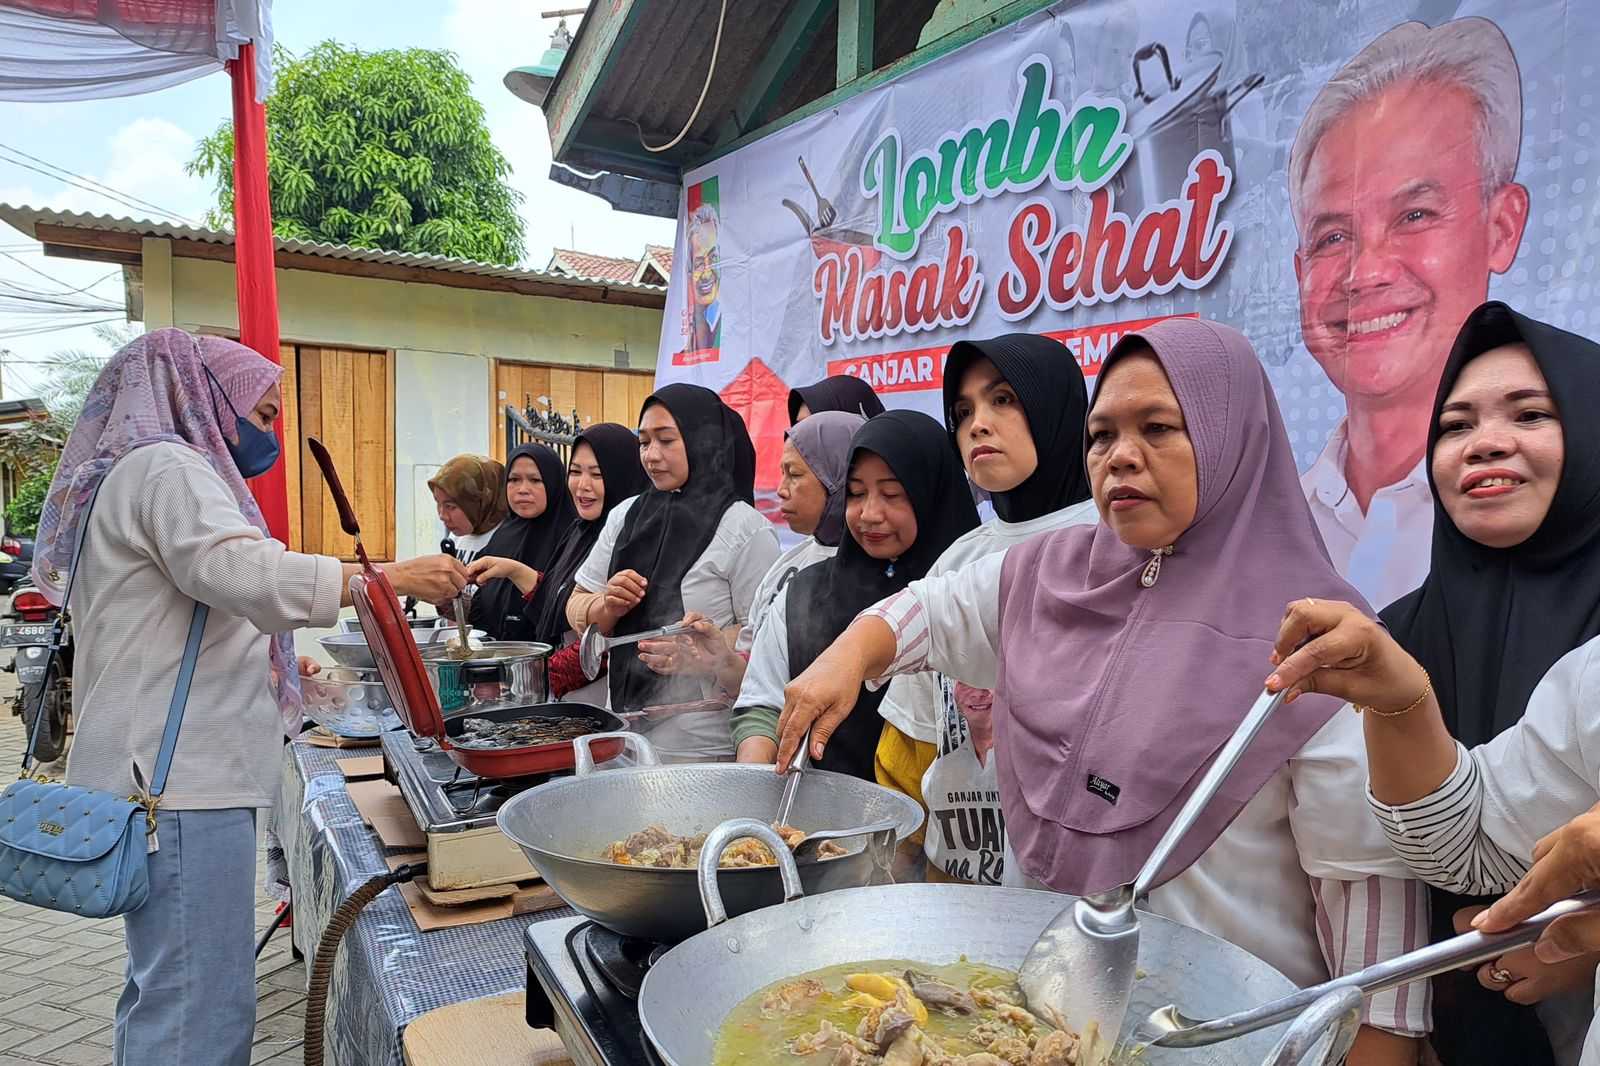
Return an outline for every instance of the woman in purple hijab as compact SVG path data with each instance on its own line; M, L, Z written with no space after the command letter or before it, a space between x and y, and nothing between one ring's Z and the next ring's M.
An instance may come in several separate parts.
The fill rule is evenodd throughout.
M952 573L921 581L863 613L786 691L779 766L811 725L815 758L864 681L929 669L994 692L995 753L1008 841L1004 882L1084 895L1128 883L1256 696L1286 601L1306 596L1359 600L1330 563L1299 488L1292 453L1269 383L1246 338L1228 326L1175 318L1124 338L1110 353L1097 383L1087 422L1086 461L1100 524L1055 530ZM1272 719L1176 855L1148 900L1151 910L1241 945L1303 985L1343 974L1426 943L1426 896L1391 853L1365 805L1361 723L1334 699L1306 697ZM1430 1020L1425 983L1369 998L1351 1064L1412 1063Z

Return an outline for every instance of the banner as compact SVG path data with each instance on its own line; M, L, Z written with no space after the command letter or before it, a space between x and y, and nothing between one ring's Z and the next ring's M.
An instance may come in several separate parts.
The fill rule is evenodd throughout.
M709 385L744 414L760 449L757 502L772 516L788 388L841 372L866 378L888 403L939 416L944 354L956 340L1025 330L1061 338L1090 377L1120 335L1175 314L1227 321L1250 337L1276 389L1310 505L1336 564L1380 607L1416 587L1427 572L1432 509L1423 456L1436 385L1459 324L1489 297L1578 333L1591 332L1600 160L1595 102L1600 6L1564 0L1322 0L1285 7L1269 1L1092 0L1057 4L687 174L657 377Z

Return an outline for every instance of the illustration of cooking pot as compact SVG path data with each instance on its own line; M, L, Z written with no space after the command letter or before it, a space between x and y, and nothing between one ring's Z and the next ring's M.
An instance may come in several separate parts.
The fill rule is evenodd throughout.
M1205 54L1175 77L1166 48L1157 42L1140 48L1133 59L1135 109L1129 119L1128 132L1134 143L1132 157L1112 181L1118 210L1135 218L1144 207L1180 196L1192 160L1203 150L1215 149L1231 172L1235 170L1235 156L1229 114L1247 95L1265 83L1265 75L1255 73L1226 88L1217 86L1224 58L1218 53ZM1164 84L1144 85L1144 69L1149 60L1159 58Z

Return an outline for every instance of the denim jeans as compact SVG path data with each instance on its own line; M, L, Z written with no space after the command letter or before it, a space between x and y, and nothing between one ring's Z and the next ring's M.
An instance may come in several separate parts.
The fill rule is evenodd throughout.
M145 905L124 917L128 976L116 1008L114 1062L119 1066L249 1066L255 1019L254 913L255 813L252 809L157 812L158 850L148 856L150 895Z

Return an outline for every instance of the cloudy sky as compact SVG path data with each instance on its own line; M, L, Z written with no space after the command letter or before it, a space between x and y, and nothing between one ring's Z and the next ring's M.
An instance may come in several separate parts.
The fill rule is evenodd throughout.
M530 0L385 0L383 18L371 18L375 5L314 0L275 0L274 21L278 42L298 54L328 37L365 50L422 46L447 48L458 55L486 110L493 139L514 168L513 184L523 193L529 266L544 267L552 247L573 246L605 254L637 256L646 242L672 243L671 221L617 212L596 197L549 183L550 146L542 114L505 91L500 80L509 68L538 62L556 23L541 19L540 11L561 5ZM0 104L0 202L127 216L201 220L210 203L209 186L183 172L197 141L229 117L228 82L220 73L172 89L130 98L66 104ZM24 335L63 323L59 317L20 314L0 308L0 359L5 397L36 395L46 387L55 354L66 348L98 346L88 325ZM100 302L122 305L121 278L110 266L43 257L37 244L0 222L0 279L39 292L83 291ZM162 210L133 206L26 168L34 165L22 152ZM99 315L83 315L76 321L91 322Z

